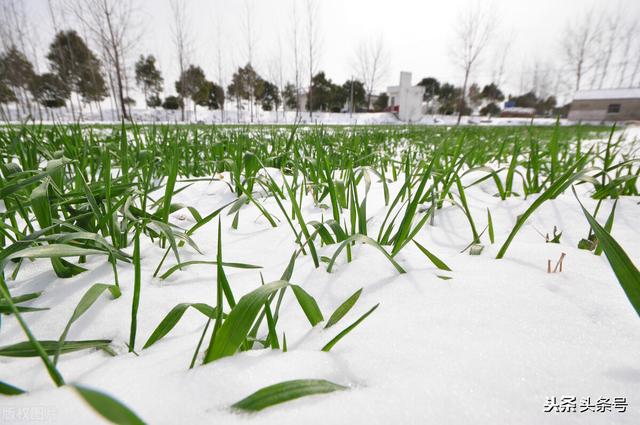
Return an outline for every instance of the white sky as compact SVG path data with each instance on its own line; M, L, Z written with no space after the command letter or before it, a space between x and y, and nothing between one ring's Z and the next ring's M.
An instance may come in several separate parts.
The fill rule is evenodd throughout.
M456 19L461 11L474 5L476 0L318 0L319 4L320 59L318 69L324 70L333 81L342 84L354 71L354 58L357 46L362 40L382 36L389 55L389 66L386 78L377 90L396 83L401 70L412 71L414 82L423 77L434 76L440 80L461 84L462 73L456 68L448 51L452 44ZM499 24L495 41L473 73L471 80L488 83L496 55L503 47L506 40L511 41L506 70L505 92L516 94L531 71L534 61L545 62L552 70L563 66L559 41L566 23L577 15L591 9L600 11L620 8L627 19L640 21L640 0L494 0L493 5ZM244 28L245 0L186 0L192 44L191 62L202 66L209 79L217 80L216 54L218 25L221 33L224 81L228 83L232 70L248 61L246 35ZM291 49L291 19L294 1L302 18L306 9L304 0L246 0L254 6L252 15L255 38L253 66L266 78L278 55L278 39L282 47L285 79L292 80ZM169 0L134 0L137 4L138 27L143 33L130 58L132 62L140 53L156 55L165 78L165 92L172 92L177 73L177 64L172 41L172 16ZM53 37L47 0L24 0L29 18L38 22L38 36L44 50ZM51 0L55 7L62 0ZM301 18L301 31L305 25Z

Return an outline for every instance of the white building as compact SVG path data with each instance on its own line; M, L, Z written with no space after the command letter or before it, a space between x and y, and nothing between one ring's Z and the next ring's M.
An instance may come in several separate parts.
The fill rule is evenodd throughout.
M575 93L568 116L569 121L625 121L640 120L640 88L621 88L617 89L582 90Z
M397 86L388 86L387 93L389 97L389 108L392 112L396 112L400 121L411 122L419 120L422 116L422 104L425 88L422 86L411 86L412 73L408 72L400 72L400 84Z

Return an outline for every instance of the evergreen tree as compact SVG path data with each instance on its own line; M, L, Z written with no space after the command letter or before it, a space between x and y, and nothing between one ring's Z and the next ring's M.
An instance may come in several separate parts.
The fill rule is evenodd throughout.
M0 104L7 103L16 102L17 100L15 94L5 82L0 80Z
M158 94L153 94L149 96L149 97L146 101L147 106L151 107L152 108L156 108L162 106L162 100L159 96Z
M484 99L496 102L500 102L504 100L504 95L500 89L498 88L496 84L492 83L484 86L482 90L481 94Z
M276 110L278 109L281 102L280 94L277 86L276 85L265 80L261 80L258 85L256 93L256 99L261 102L262 109L266 111L270 111L274 109L274 105Z
M78 90L83 99L86 103L93 102L99 103L109 95L107 83L99 67L99 62L96 62L92 68L86 70L78 85Z
M282 95L284 102L285 107L291 110L296 110L298 106L297 104L298 100L297 92L296 87L293 83L287 83L284 88Z
M366 95L366 91L364 85L361 81L357 80L353 80L353 86L352 84L352 80L347 80L342 87L342 93L339 94L339 96L346 96L345 102L350 103L351 99L352 90L353 88L353 110L354 112L366 109L367 103Z
M474 109L478 107L481 104L482 100L482 96L480 88L477 83L472 83L468 90L468 97L470 106Z
M448 83L444 83L440 88L438 98L440 105L438 109L439 114L451 115L455 113L459 113L461 108L463 114L468 114L471 112L465 101L462 97L462 89L454 86Z
M57 108L65 106L66 100L70 98L70 93L68 85L64 83L58 75L53 73L46 73L35 77L31 89L35 99L42 105L47 108Z
M417 85L425 87L425 91L423 97L423 101L430 101L439 95L440 91L440 82L436 79L432 77L423 78Z
M175 82L175 89L182 99L189 98L194 102L194 114L197 114L196 109L197 104L208 97L208 94L203 97L203 88L207 83L206 77L202 68L198 66L190 65L180 76L179 80Z
M209 95L207 105L209 109L216 110L221 109L219 110L224 110L225 96L224 89L218 85L213 82L209 82Z
M4 97L8 99L12 99L16 101L24 107L30 110L30 104L27 91L32 85L36 75L32 65L23 53L21 53L15 46L11 46L4 54L0 55L0 77L6 88L2 90L10 89L14 94L11 96L5 95Z
M177 96L167 96L163 102L162 105L163 109L172 110L176 110L181 108L182 103L182 99Z
M47 58L53 71L68 88L69 92L76 92L87 102L93 101L98 102L107 97L108 93L106 82L102 73L100 61L75 30L59 31L49 47Z
M2 105L7 104L13 102L17 102L17 98L16 98L14 93L5 82L0 79L0 114L2 118L6 120L10 120L10 116L5 116L5 112Z
M389 100L389 96L385 93L381 93L378 97L373 106L375 111L378 112L382 111L388 107Z
M160 71L156 66L156 58L152 55L145 56L141 55L135 65L135 77L136 83L143 91L147 106L152 107L158 106L159 95L163 89L163 78Z
M480 114L484 116L496 116L500 115L501 111L500 107L499 107L494 103L492 102L480 109Z
M310 102L312 102L309 106L309 98L307 101L307 107L312 110L331 111L338 112L341 110L347 99L348 95L342 86L335 85L331 80L327 78L324 72L320 72L312 78L312 83L311 88L313 92L313 97Z

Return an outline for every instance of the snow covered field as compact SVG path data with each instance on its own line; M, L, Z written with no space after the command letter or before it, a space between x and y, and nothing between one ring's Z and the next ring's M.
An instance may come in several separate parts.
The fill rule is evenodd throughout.
M127 353L134 277L134 265L119 263L120 298L113 300L106 293L73 325L67 340L110 339L115 358L102 351L80 351L61 356L57 366L66 381L100 389L124 403L149 424L282 424L320 423L331 424L640 424L640 321L605 257L576 247L590 227L570 189L543 204L526 223L501 261L495 257L518 217L537 196L498 198L492 178L467 188L466 201L480 231L487 223L487 208L491 211L496 243L482 235L484 249L479 256L461 252L473 238L463 208L446 203L414 238L452 268L450 272L438 270L413 243L394 256L406 273L402 274L372 246L355 244L350 264L342 253L330 274L324 262L316 269L310 255L298 257L291 280L315 298L326 319L350 294L363 287L361 298L338 325L323 330L324 324L311 327L295 298L288 293L280 311L279 332L286 332L287 352L275 349L249 350L189 370L189 365L207 318L191 308L171 332L148 349L140 348L168 312L178 303L216 303L216 265L203 264L186 267L163 280L152 274L166 251L146 238L141 240L142 272L136 353ZM283 222L273 228L253 204L242 207L237 229L232 228L232 216L221 214L224 261L261 265L261 269L224 268L236 299L260 286L261 273L266 283L279 279L297 245L272 196L261 204ZM0 357L0 380L29 391L23 395L0 398L0 423L95 423L103 420L69 387L55 388L39 358ZM57 278L48 259L25 261L16 280L7 282L12 295L43 291L43 295L29 305L49 307L48 311L23 314L34 335L41 340L57 340L82 295L91 284L113 282L111 266L102 256L94 256L83 265L88 271L67 279ZM349 390L302 398L251 414L234 412L229 406L264 386L294 379L323 379L347 386ZM231 175L226 171L220 181L197 181L175 195L173 200L206 214L236 199L228 185ZM640 196L625 196L618 200L612 234L636 264L640 263ZM189 247L181 248L182 261L216 259L217 219L206 224L191 236L203 252L202 256ZM373 174L366 212L369 227L377 230L385 218L384 185ZM0 333L2 347L26 340L14 317L4 316ZM343 329L379 302L379 308L327 353L319 350ZM332 213L305 197L301 208L306 221L327 219ZM552 398L575 397L576 412L544 412ZM172 212L170 222L188 229L196 223L185 208ZM588 212L597 206L589 186L575 186ZM562 272L547 274L548 259L554 264L566 252ZM614 200L604 199L597 219L603 224ZM560 243L546 243L542 234L551 234L555 225L562 234ZM318 256L332 257L338 245L318 246ZM391 200L404 184L402 176L388 186ZM483 175L479 170L461 177L465 186ZM627 144L640 137L637 127L626 129ZM593 412L603 406L602 398L611 400L610 412ZM513 191L523 193L521 179L515 179ZM271 168L268 172L281 182L280 170ZM176 263L169 255L162 270ZM285 198L283 207L291 211L291 203Z
M224 111L214 110L198 107L196 114L193 110L185 110L185 122L181 118L181 111L175 110L132 108L130 112L133 120L139 124L152 123L178 124L183 123L225 124L284 125L297 123L311 125L321 124L328 125L406 125L391 112L368 113L352 113L314 112L311 117L307 111L300 113L297 117L295 111L271 111L255 110L253 118L247 110L228 109ZM512 118L468 116L463 116L461 123L465 125L528 125L532 122L530 118ZM104 107L102 115L95 111L84 111L78 118L80 122L97 124L102 123L119 123L117 111ZM49 113L44 113L41 120L39 116L35 117L36 122L51 123L70 123L75 121L69 111L61 110L54 110ZM422 119L411 124L426 125L453 125L457 123L457 116L451 115L424 115ZM534 118L534 125L552 125L556 123L556 118ZM11 111L12 123L18 124L16 111ZM563 125L569 124L565 119L561 120Z

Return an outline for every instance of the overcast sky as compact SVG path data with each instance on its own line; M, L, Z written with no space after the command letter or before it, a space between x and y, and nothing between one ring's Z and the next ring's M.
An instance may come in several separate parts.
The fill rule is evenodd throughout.
M382 90L388 85L396 84L401 70L412 71L414 80L428 76L458 84L462 83L462 73L455 65L450 54L456 20L461 11L476 4L475 0L319 0L318 24L321 43L318 69L324 70L331 79L341 84L354 73L354 58L357 47L363 40L382 37L389 55L387 76L377 89ZM496 60L507 41L511 42L507 60L505 88L507 92L516 93L531 71L534 62L544 63L551 69L558 69L563 63L559 41L566 23L590 9L601 11L620 8L627 19L640 21L640 0L494 0L492 4L498 24L493 46L486 51L471 78L481 83L489 82ZM186 0L192 46L191 62L201 65L210 79L217 80L217 33L221 35L224 83L228 83L232 70L248 61L244 23L245 0ZM253 6L252 19L255 37L254 68L267 78L282 47L285 78L292 79L291 50L293 1L297 2L302 28L305 9L305 0L247 0ZM170 0L133 0L137 5L137 27L142 33L140 41L130 56L132 62L140 53L156 55L166 81L171 82L177 78L177 63L172 41L172 19ZM28 14L38 25L38 38L45 49L53 35L47 0L24 0ZM165 84L165 92L172 92L172 84ZM62 0L51 0L55 9ZM70 19L66 26L76 27Z

